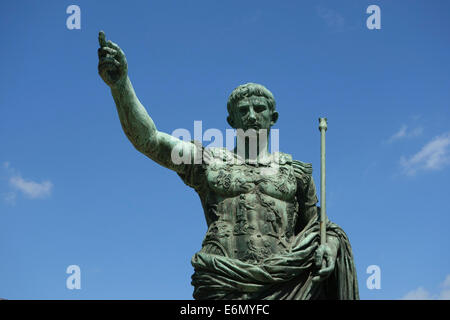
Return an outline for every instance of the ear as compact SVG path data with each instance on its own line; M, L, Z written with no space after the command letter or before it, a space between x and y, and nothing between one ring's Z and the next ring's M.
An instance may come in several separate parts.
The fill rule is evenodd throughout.
M227 120L228 124L233 128L234 128L234 124L232 119L229 115L227 118Z
M271 125L274 125L278 119L279 114L277 113L279 112L274 111L272 114L272 118Z

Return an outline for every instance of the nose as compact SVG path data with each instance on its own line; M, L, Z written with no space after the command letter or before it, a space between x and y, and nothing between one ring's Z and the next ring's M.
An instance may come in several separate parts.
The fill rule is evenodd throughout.
M251 123L254 123L256 121L256 117L255 113L252 106L251 108L250 106L249 110L249 114L248 119Z

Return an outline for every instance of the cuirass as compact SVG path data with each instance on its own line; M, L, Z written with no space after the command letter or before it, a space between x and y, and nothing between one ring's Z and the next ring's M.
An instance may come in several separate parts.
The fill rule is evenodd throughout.
M281 158L261 164L254 164L242 162L228 162L216 158L209 162L205 174L207 185L207 191L203 203L206 217L209 222L208 231L203 242L203 251L228 256L255 263L261 262L263 259L289 250L289 243L292 237L298 210L298 205L296 197L297 183L288 155Z

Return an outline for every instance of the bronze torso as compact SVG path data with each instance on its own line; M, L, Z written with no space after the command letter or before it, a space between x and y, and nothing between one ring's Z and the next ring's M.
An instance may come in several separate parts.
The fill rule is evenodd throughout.
M245 262L258 263L268 257L289 251L298 212L297 190L298 185L292 164L292 156L282 153L277 153L263 163L247 163L238 159L236 155L225 149L208 149L207 163L200 165L203 169L197 170L194 177L196 189L201 199L208 227L201 251L238 259Z

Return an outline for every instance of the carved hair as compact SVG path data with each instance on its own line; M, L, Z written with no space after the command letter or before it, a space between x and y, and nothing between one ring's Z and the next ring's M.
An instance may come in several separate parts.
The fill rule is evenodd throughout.
M230 95L227 104L227 109L229 114L231 114L231 110L237 102L245 97L256 96L260 96L265 98L271 111L275 111L275 107L276 105L275 100L273 95L267 88L262 85L254 83L247 83L242 85L241 85L234 89Z

